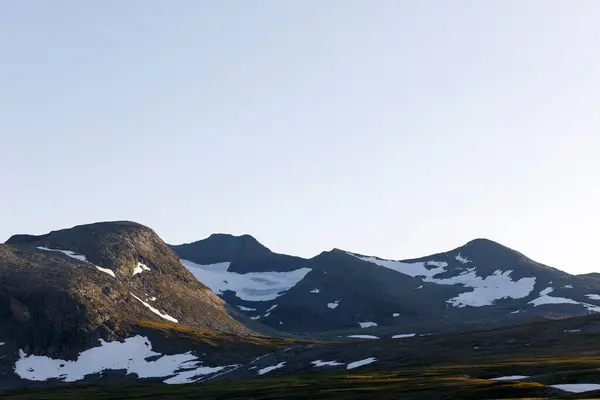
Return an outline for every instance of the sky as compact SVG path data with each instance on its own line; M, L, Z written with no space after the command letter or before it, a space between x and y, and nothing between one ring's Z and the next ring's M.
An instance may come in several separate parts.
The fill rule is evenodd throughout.
M334 248L394 259L411 258L453 249L475 238L489 238L524 253L535 260L574 273L600 271L597 254L600 220L600 4L595 0L325 0L234 0L212 1L107 0L102 2L7 0L0 3L0 242L17 232L36 234L96 221L131 220L148 225L170 244L192 242L214 233L251 234L274 251L309 257Z

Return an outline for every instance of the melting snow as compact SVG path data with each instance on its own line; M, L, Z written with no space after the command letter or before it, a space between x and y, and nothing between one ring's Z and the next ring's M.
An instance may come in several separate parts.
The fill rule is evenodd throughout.
M529 378L529 376L514 375L512 376L507 376L490 379L490 380L497 381L517 380L520 380Z
M586 294L585 296L592 300L600 300L600 295L596 294Z
M116 341L106 342L100 339L100 346L92 348L80 353L76 361L69 361L54 359L44 356L27 355L20 349L20 359L15 363L15 372L23 379L37 381L44 381L50 379L57 379L67 382L74 382L83 379L86 375L100 373L106 370L126 370L128 374L137 374L139 378L153 378L172 377L164 383L184 383L196 381L192 378L202 375L207 375L228 367L203 367L197 357L190 353L171 355L164 355L152 351L152 345L146 337L136 336L128 338L123 342ZM153 361L146 361L149 357L161 356Z
M400 316L400 313L394 313L391 315L395 318Z
M548 296L553 292L553 288L550 287L543 290L538 294L541 296L529 302L528 304L533 304L535 307L548 304L569 304L580 305L593 312L600 312L600 307L592 304L581 302L576 301L568 298Z
M267 367L259 370L258 373L259 375L263 375L274 370L282 368L286 363L284 362L282 362L276 365Z
M250 308L238 305L237 307L241 309L239 310L246 311L256 311L256 309L254 308Z
M362 328L377 327L378 325L377 323L373 322L359 322L359 324L361 327Z
M178 320L165 313L160 312L159 310L151 306L149 303L145 302L138 297L131 293L132 296L138 300L145 306L149 309L154 313L164 319L178 324Z
M380 339L379 337L371 335L350 335L346 337L352 338L365 339Z
M462 256L460 252L455 257L456 260L464 264L469 263L472 261Z
M318 360L310 362L315 365L314 366L314 367L331 366L340 366L345 364L343 363L339 363L335 361L325 361Z
M348 364L347 367L348 370L356 368L373 363L374 362L377 360L375 357L371 357L369 358L354 362Z
M416 333L411 333L409 334L400 334L392 336L392 339L408 338L416 336Z
M544 296L549 294L553 292L554 290L554 288L550 287L547 288L542 290L539 294L540 296Z
M447 262L435 261L429 261L425 262L425 265L428 265L438 267L447 267L448 265L448 263Z
M328 308L332 309L336 309L339 305L339 302L342 300L338 300L332 303L329 303L327 304Z
M96 266L95 266L98 270L112 276L116 278L115 272L110 269L103 268Z
M79 255L72 251L55 249L51 249L46 247L40 246L41 247L37 247L37 249L45 251L58 252L60 252L74 259L76 259L80 261L88 262L86 256L84 255Z
M551 385L551 387L568 392L576 393L580 393L590 391L600 390L600 384L595 384L591 383L587 384L583 383L577 384L565 384Z
M275 305L274 305L268 309L266 311L267 315L268 314L278 306L277 304Z
M320 290L316 288L312 290L311 289L310 293L314 293L316 294L320 293Z
M536 279L535 277L525 277L513 282L510 276L513 270L502 271L497 269L492 275L485 277L477 276L475 268L471 268L461 274L448 278L434 278L439 274L446 272L446 267L438 266L430 269L426 267L426 263L422 262L409 263L398 261L384 260L373 257L367 257L359 256L349 253L355 257L396 271L410 276L422 278L426 282L447 285L462 285L474 290L462 293L456 297L446 301L456 307L463 307L467 306L478 307L491 305L497 300L507 298L518 299L526 297L533 291Z
M52 249L41 246L36 248L45 251L60 252L74 259L85 262L92 265L100 271L110 275L116 278L115 272L110 269L100 267L90 263L87 259L85 255L79 255L72 251L64 250Z
M151 269L147 266L144 264L140 262L138 262L136 267L134 268L133 272L133 276L135 276L135 275L143 272L144 271L150 271Z
M217 294L222 294L228 290L235 292L237 297L243 300L250 301L264 301L273 300L302 280L311 269L307 268L301 268L293 271L285 272L256 272L244 274L240 274L228 271L230 262L226 262L208 265L201 265L182 259L181 262L197 279L205 284Z

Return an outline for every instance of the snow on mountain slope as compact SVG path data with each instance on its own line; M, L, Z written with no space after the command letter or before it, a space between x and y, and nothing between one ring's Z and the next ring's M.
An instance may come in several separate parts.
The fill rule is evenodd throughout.
M442 261L408 262L385 260L374 257L361 256L351 253L347 253L362 260L414 277L420 278L425 282L443 285L461 285L467 288L472 288L472 291L462 293L446 301L450 304L460 308L468 306L477 307L492 305L496 300L508 298L519 299L527 297L534 289L536 277L525 277L514 281L511 277L512 270L505 271L497 270L491 275L484 277L479 276L475 266L461 272L457 275L446 278L437 278L435 277L447 273L448 263ZM457 253L456 260L464 264L472 262Z
M209 265L202 265L186 260L181 259L181 262L197 279L213 290L216 294L222 294L227 290L235 292L237 297L243 300L250 301L266 301L273 300L300 282L311 269L307 268L302 268L287 272L254 272L243 274L228 271L231 262L225 262Z
M576 301L569 298L549 296L555 289L551 287L548 287L540 292L537 298L529 302L529 304L533 304L535 307L543 305L556 304L571 304L580 305L593 312L600 312L600 306L595 305L583 302ZM592 299L598 299L590 297Z
M98 270L112 276L116 278L115 273L110 269L104 268L91 264L87 259L85 255L76 254L75 252L66 250L62 250L52 249L42 246L38 246L37 249L45 251L55 252L59 252L64 254L72 258L89 264L93 266Z

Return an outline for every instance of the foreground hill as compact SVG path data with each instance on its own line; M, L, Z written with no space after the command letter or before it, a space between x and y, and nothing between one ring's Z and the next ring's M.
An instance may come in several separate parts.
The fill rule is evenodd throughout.
M249 330L231 316L226 304L181 265L177 256L151 229L131 222L115 222L86 225L53 232L42 236L18 235L11 237L0 249L0 341L15 342L18 347L29 353L70 357L100 339L113 340L127 336L130 324L140 320L168 321L204 328L248 335Z
M600 366L600 354L597 349L600 332L600 319L596 316L558 320L549 320L507 328L474 332L405 337L397 339L307 343L282 341L263 345L264 354L234 366L197 368L204 374L203 383L184 385L158 385L147 382L132 383L131 378L112 385L77 385L63 390L59 388L9 391L4 395L10 399L62 399L69 396L91 399L151 398L156 399L186 398L205 399L365 399L448 399L553 398L557 399L596 398L600 391L600 380L597 371ZM172 324L169 335L181 335L181 326ZM42 368L29 362L30 375ZM166 379L168 383L181 383L179 377ZM213 337L214 343L224 345L222 338ZM206 335L200 335L195 341L207 340ZM197 334L191 331L189 338Z

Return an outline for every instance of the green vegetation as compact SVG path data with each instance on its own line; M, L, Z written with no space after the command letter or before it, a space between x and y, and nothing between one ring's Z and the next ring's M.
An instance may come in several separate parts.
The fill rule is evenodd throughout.
M477 359L454 360L438 365L409 367L393 371L372 371L361 373L311 373L289 376L276 376L236 381L210 381L203 383L180 385L146 384L131 386L89 386L77 385L62 389L22 390L6 394L6 399L49 400L61 400L69 397L94 400L133 399L234 399L342 399L347 400L371 398L376 399L470 399L551 398L558 399L583 398L572 394L567 394L544 385L565 382L600 382L600 356L577 355L576 357L547 357L539 360L500 358L487 363ZM532 381L492 381L481 377L494 377L532 373Z
M137 328L153 335L153 344L163 338L172 346L181 342L182 348L189 348L190 341L201 347L213 349L218 356L227 353L226 362L240 352L260 355L272 350L274 359L287 362L287 367L260 377L245 369L199 383L182 385L169 385L125 379L103 381L94 385L78 384L47 389L25 389L4 393L5 398L15 400L62 400L66 398L98 400L135 399L220 399L224 400L261 399L338 399L343 400L366 399L466 399L481 400L485 399L548 398L552 399L599 398L600 393L569 394L553 388L548 385L571 383L600 383L600 332L569 333L564 330L578 324L590 331L600 324L600 316L566 321L549 321L495 330L419 337L407 340L385 340L354 342L312 342L256 336L240 336L159 322L139 322ZM378 362L350 371L340 368L315 368L310 365L310 360L358 360L366 354L377 356ZM531 378L521 381L493 381L489 379L522 374ZM279 351L291 347L292 351Z

